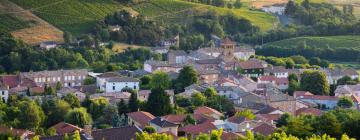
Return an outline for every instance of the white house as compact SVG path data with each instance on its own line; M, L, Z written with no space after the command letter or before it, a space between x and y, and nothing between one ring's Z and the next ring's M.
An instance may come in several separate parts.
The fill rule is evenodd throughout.
M138 90L139 88L139 82L141 82L137 79L129 77L114 77L110 78L107 78L105 81L105 87L102 88L104 89L101 89L102 87L99 88L105 92L121 92L122 89L126 88L130 88L134 90Z
M265 12L274 14L283 15L285 11L285 5L283 4L276 4L278 5L265 6L264 5L261 9Z
M266 67L264 70L264 75L273 75L278 78L287 78L289 74L287 69L285 67L281 66L275 66L273 67Z
M178 125L168 121L167 120L160 117L157 117L153 119L149 122L150 126L154 127L155 128L157 133L160 133L169 132L176 136L177 136L178 129Z
M40 45L40 47L48 50L56 47L57 46L56 42L52 41L45 41L47 42L42 42Z
M0 101L7 102L9 95L9 88L7 87L0 87Z

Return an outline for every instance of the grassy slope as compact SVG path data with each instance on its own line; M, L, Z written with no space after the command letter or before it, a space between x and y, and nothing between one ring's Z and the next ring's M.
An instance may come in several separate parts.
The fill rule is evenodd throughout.
M111 0L10 0L27 9L31 9L35 14L52 24L64 31L68 31L77 34L89 31L97 21L103 19L107 15L123 7L121 5Z
M300 37L288 39L283 40L269 43L265 44L265 47L271 45L285 47L294 47L303 42L306 41L306 44L309 46L317 47L322 48L330 47L331 48L351 48L360 49L360 36L329 36L327 37Z
M183 22L192 18L193 17L188 15L198 15L205 12L209 10L213 10L223 15L229 12L233 12L236 16L245 18L250 20L254 24L258 26L263 30L271 29L273 25L277 20L274 16L263 12L249 10L248 6L240 9L231 9L211 6L197 3L193 3L184 1L176 0L153 0L147 3L143 3L133 6L134 9L148 17L156 20L160 20L166 22Z

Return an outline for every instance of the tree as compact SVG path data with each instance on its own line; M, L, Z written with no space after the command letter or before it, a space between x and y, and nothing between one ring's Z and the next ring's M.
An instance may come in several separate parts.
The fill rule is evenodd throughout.
M304 8L309 9L310 8L310 4L309 0L304 0L301 4Z
M65 44L69 45L74 42L74 39L71 33L69 32L64 32L63 37Z
M145 89L143 90L150 89L150 85L151 77L152 76L146 75L140 78L141 83L140 84L140 89Z
M70 108L76 108L80 107L80 102L78 98L72 93L65 95L63 99L65 101L72 107Z
M299 137L304 138L312 135L313 128L312 128L310 123L306 123L305 120L299 117L290 117L288 121L286 126L283 127L284 131L288 134Z
M150 83L152 89L168 89L170 87L171 83L171 81L169 77L166 73L160 71L156 71L152 76Z
M196 120L194 119L192 115L187 114L185 120L184 118L184 123L187 125L191 124L194 125L196 124Z
M350 78L352 77L346 76L343 77L339 79L338 78L337 85L353 85L357 84L357 81L352 79Z
M100 117L104 115L104 111L105 109L109 104L109 102L107 98L100 97L100 98L95 99L91 100L91 102L90 106L88 110L94 120L95 120Z
M52 100L48 100L42 104L42 107L44 111L46 116L47 116L46 122L46 126L51 126L64 120L65 115L71 110L71 107L66 101L58 99L50 99Z
M143 133L136 133L136 140L173 140L173 137L171 135L164 133L161 134L157 133L155 133L149 134L145 132Z
M217 90L216 92L215 88L211 87L209 87L204 91L204 95L207 97L213 97L217 95Z
M55 93L54 89L50 86L48 85L45 86L45 92L44 90L45 94L46 95L54 95Z
M234 6L237 10L238 9L242 7L242 2L241 4L240 0L236 0L234 4Z
M156 129L154 127L150 126L144 126L146 127L142 130L145 132L150 133L148 134L156 133Z
M19 121L19 126L20 128L29 129L39 128L41 126L45 119L45 116L43 110L33 101L21 101L18 106L19 106L19 110L21 110L19 114L16 119Z
M294 64L308 64L308 60L304 57L299 55L297 55L289 57L296 63Z
M326 74L323 72L318 71L306 70L301 75L300 86L302 90L307 91L308 91L315 94L316 95L329 95L330 91L330 87L327 81Z
M63 139L64 140L70 140L70 139L67 133L65 133Z
M96 83L96 80L95 79L90 77L86 77L84 81L84 85L91 85Z
M194 106L202 106L204 105L206 101L206 97L201 93L199 92L194 93L191 97L191 101Z
M321 60L319 57L312 57L309 62L310 65L316 65L320 66Z
M86 126L84 125L92 124L92 122L91 115L87 113L87 112L85 108L76 108L72 110L67 113L65 117L65 122L76 125L82 127Z
M335 115L331 113L324 113L326 114L319 116L321 117L316 118L313 125L314 129L314 130L318 132L318 134L322 134L320 135L327 134L336 137L340 137L342 133L341 128L341 123L337 120Z
M117 105L118 112L120 116L129 112L129 108L128 107L125 103L123 99L121 99L119 103Z
M349 108L353 106L354 104L353 100L349 97L341 97L337 103L337 106L344 108Z
M168 114L172 112L172 106L171 106L169 97L165 91L164 89L160 88L154 88L156 89L151 89L151 93L150 94L147 102L146 105L145 109L152 114L156 116L160 116Z
M81 140L79 131L77 129L72 136L71 140Z
M62 87L62 86L61 82L57 82L56 85L56 90L60 90Z
M243 110L238 112L237 111L235 115L237 116L235 117L244 117L248 119L252 120L256 118L256 115L252 113L252 111L248 109Z
M293 93L301 88L300 87L300 86L298 81L294 80L289 80L289 85L287 91L290 96L293 96Z
M135 93L131 93L131 94L128 105L129 109L130 112L134 112L138 111L139 107L139 103L137 99L137 94Z
M190 66L184 66L180 71L179 75L175 81L175 92L178 93L183 92L185 87L189 86L198 82L198 75L194 68Z
M292 0L290 0L287 4L285 10L285 14L288 15L294 15L296 10L296 6L297 7L294 1Z

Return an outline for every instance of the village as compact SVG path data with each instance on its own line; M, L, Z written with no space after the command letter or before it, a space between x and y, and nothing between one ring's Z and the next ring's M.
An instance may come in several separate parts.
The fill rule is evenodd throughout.
M199 81L187 87L181 93L175 93L174 89L165 89L171 105L175 105L178 98L190 99L197 93L203 93L210 88L215 89L217 95L225 97L232 102L236 112L246 111L250 110L256 117L252 118L235 114L231 116L227 113L203 105L195 107L192 114L170 114L162 116L157 116L143 110L127 113L121 117L126 118L126 123L120 128L95 129L87 124L84 128L65 122L61 122L51 127L56 130L56 136L41 137L41 139L49 140L62 139L63 134L71 134L79 130L82 138L91 139L98 139L105 138L109 140L117 136L125 137L129 139L134 138L136 132L141 132L149 126L154 127L157 133L165 133L177 138L186 136L193 138L202 133L209 133L213 130L223 129L222 139L236 138L244 135L248 131L265 135L270 135L277 130L276 124L283 114L287 113L295 116L304 114L318 116L329 110L336 108L339 100L343 97L350 97L354 103L352 108L360 110L360 84L337 86L334 96L324 95L316 95L308 91L295 91L291 97L287 92L289 85L288 75L295 75L299 78L306 69L287 69L282 66L272 66L264 61L255 58L256 53L253 48L240 45L227 38L222 39L214 38L211 47L203 48L188 53L182 50L172 50L168 47L177 44L176 40L162 42L162 47L153 48L153 52L167 55L167 61L160 61L151 59L144 62L143 68L133 71L125 70L102 73L96 73L83 69L28 72L23 72L13 75L0 75L0 97L4 103L8 102L12 96L26 96L33 100L43 101L50 98L63 97L69 94L73 94L80 100L104 98L114 105L121 101L129 102L131 95L126 89L130 89L136 92L137 100L146 103L151 93L150 89L141 89L141 77L158 72L166 73L172 79L176 79L183 67L191 67L196 70ZM329 85L335 84L340 79L347 76L353 79L359 79L359 74L352 68L336 69L321 68L317 70L326 73L327 81ZM8 128L1 128L0 131L9 131L24 139L31 137L35 133L27 130ZM185 123L189 115L195 120L194 124ZM52 95L44 95L50 89L56 89Z

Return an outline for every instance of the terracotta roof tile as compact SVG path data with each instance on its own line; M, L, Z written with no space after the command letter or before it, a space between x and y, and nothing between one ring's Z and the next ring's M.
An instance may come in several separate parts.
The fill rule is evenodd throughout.
M246 121L248 121L250 120L244 117L238 117L234 115L234 116L231 117L227 119L228 122L237 123L235 124L240 124Z
M155 118L155 116L154 116L148 112L140 111L136 112L127 113L128 118L129 117L140 124L141 126L138 127L144 128L151 120Z
M180 124L181 123L185 120L186 116L187 115L177 115L172 114L164 116L162 118L167 120L168 121L176 124Z
M277 128L272 125L265 123L263 123L253 129L252 131L255 133L259 133L266 136L270 135L274 133L276 129Z
M311 115L318 116L322 115L323 112L321 110L314 108L301 108L297 110L296 111L296 115L302 115L300 114L307 115Z
M200 107L199 107L194 110L194 114L200 114L207 115L216 114L222 116L223 114L216 110L212 108L204 106Z
M201 124L195 125L189 125L179 128L179 131L182 131L186 133L187 134L192 134L196 135L202 133L208 133L212 130L217 129L215 125L214 125L210 122L206 122Z
M239 63L239 66L243 69L257 69L264 68L261 62L260 61L255 59L256 60L249 60L242 62Z
M5 85L5 86L9 86L11 88L15 87L20 83L19 78L17 75L2 75L4 76L0 76L0 79L1 83Z
M75 132L76 130L81 131L82 131L82 128L79 127L68 123L63 122L59 122L61 123L58 123L51 127L52 128L54 128L55 129L57 134L61 135L67 133L67 134Z

